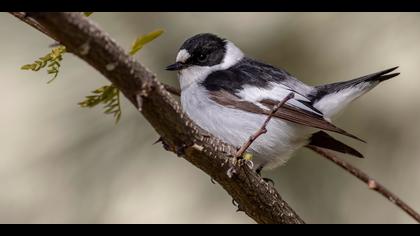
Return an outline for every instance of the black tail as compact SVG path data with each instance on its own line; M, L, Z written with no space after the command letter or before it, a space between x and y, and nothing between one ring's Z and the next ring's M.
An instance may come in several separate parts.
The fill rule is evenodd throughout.
M400 74L398 73L394 73L388 74L399 67L395 67L386 70L375 73L351 80L347 81L317 86L315 88L310 96L313 106L323 113L326 118L331 118L337 114L353 101L367 92L373 88L381 82L390 79Z
M320 132L315 133L311 136L309 145L315 146L335 151L342 153L346 153L363 159L363 155L359 152L353 148L335 139L326 133L322 131L318 131Z
M398 67L399 66L371 74L354 79L348 81L340 82L329 84L324 85L316 86L316 90L315 94L311 95L313 96L312 102L315 103L323 97L328 94L334 93L347 88L352 87L363 82L378 82L378 83L389 79L399 75L401 73L394 73L388 74L391 72L397 69Z

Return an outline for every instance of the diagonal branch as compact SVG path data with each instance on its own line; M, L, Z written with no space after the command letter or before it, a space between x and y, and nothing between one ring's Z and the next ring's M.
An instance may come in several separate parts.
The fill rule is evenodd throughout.
M220 164L224 167L228 166L225 158L235 156L233 147L223 143L204 131L197 127L181 112L179 108L164 90L178 96L181 94L178 89L168 85L162 85L155 80L153 75L139 63L130 61L128 68L139 68L142 73L136 80L140 80L139 83L127 91L123 91L133 104L138 107L148 101L143 101L143 96L148 96L145 92L145 88L151 89L153 87L158 88L157 92L162 99L165 106L171 106L170 111L178 117L170 124L179 122L183 123L183 129L180 133L179 140L173 138L171 134L172 130L165 135L166 130L158 124L149 120L158 132L164 137L165 142L172 143L178 143L180 148L184 146L183 141L185 139L185 143L196 143L185 150L185 158L193 164L203 170L217 180L240 205L242 210L258 222L263 223L304 223L281 198L275 190L269 188L272 186L264 186L265 190L261 189L260 184L267 185L259 177L245 168L240 169L239 175L235 175L237 179L230 179L226 180L226 175L219 178L214 177L223 174L224 170L216 170L209 168L207 159L202 159L204 156L208 158L216 158L217 162L212 165ZM364 182L372 189L380 193L411 216L418 222L420 222L420 218L419 214L383 186L355 167L344 161L339 159L331 153L319 148L311 146L307 147L327 158ZM48 32L43 25L35 21L36 13L29 15L23 12L14 12L10 13L45 34L58 41L55 35ZM111 41L114 51L116 46L119 52L113 56L122 54L121 49L106 35L98 29L95 29L101 32L99 36L106 37L101 39L103 43L108 43ZM253 194L260 194L264 192L261 199L245 199L248 197L243 195L253 189L252 184L256 188ZM251 201L254 204L260 204L261 201L267 205L261 205L259 210L249 205ZM190 129L194 135L189 138L184 137L185 133L190 133L184 129ZM274 199L272 212L265 207ZM94 65L103 74L109 74L102 68L98 68ZM153 86L143 86L149 83L149 79L153 81ZM41 13L40 17L48 17L49 13ZM113 82L117 77L112 74L110 79ZM248 183L240 184L236 181L247 181ZM88 26L84 25L85 30L89 28L91 23L88 23ZM67 14L63 13L54 13L62 15L65 18ZM127 78L135 76L130 72ZM177 146L173 146L173 151L177 151ZM98 63L94 58L92 63ZM84 19L77 19L76 22ZM242 189L242 192L235 192ZM77 18L74 14L69 14ZM71 37L71 35L66 35L66 37ZM163 120L168 120L166 116ZM201 146L202 142L206 145ZM244 205L244 202L249 203Z
M378 182L370 177L364 172L345 161L340 159L330 152L315 146L309 145L306 147L317 153L331 161L339 166L368 185L368 188L374 190L382 195L401 209L409 215L420 224L420 215L413 209L409 206L396 195L389 191L388 189Z
M245 213L259 223L279 223L288 224L304 222L282 198L276 190L253 171L245 165L238 166L236 174L231 179L226 175L227 171L232 165L236 165L234 161L235 148L217 139L194 124L182 111L178 104L161 83L156 79L154 74L148 70L141 64L128 55L122 48L94 23L79 13L55 13L30 13L31 19L35 20L52 37L68 48L72 52L95 68L123 92L125 96L141 113L150 123L161 137L170 150L182 155L185 159L208 174L226 190L240 206Z

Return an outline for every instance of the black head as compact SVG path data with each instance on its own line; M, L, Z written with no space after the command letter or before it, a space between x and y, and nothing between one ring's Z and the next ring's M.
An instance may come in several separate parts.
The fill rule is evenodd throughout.
M166 70L180 70L194 65L201 66L211 66L219 64L223 61L226 51L226 40L219 37L213 34L207 33L199 34L192 37L185 41L181 47L178 54L176 63L167 67Z

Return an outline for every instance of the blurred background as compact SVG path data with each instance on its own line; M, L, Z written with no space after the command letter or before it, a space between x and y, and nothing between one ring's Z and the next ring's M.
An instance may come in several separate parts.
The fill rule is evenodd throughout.
M0 223L254 223L243 212L236 213L230 197L219 185L211 183L208 176L184 160L166 151L159 145L152 145L158 136L151 126L127 101L123 101L123 117L116 126L112 116L104 115L101 108L83 109L77 105L90 91L108 83L99 73L71 54L65 54L58 79L49 85L45 83L52 77L44 72L21 71L20 67L48 53L52 40L4 12L0 17L1 72L3 84L0 88L0 98L3 104L0 119ZM174 61L178 48L185 39L197 33L211 32L230 39L247 54L262 61L284 68L301 80L313 85L346 80L398 65L401 75L382 84L352 104L335 123L339 126L367 140L367 145L342 136L336 137L360 150L368 158L358 159L340 155L378 180L420 212L420 127L417 123L420 119L420 14L408 13L94 13L90 18L96 22L120 44L128 50L136 37L159 28L165 29L165 33L136 54L137 59L157 74L160 80L177 86L176 74L165 71L164 67ZM307 150L300 150L285 166L262 174L273 179L281 195L307 223L415 223L412 219L383 197L367 188L364 184L337 166Z

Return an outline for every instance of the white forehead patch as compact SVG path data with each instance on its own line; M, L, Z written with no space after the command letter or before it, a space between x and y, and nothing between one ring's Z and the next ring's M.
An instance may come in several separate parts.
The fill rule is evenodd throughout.
M176 58L176 62L182 62L182 63L186 61L191 56L186 49L183 49L179 51L177 56Z

